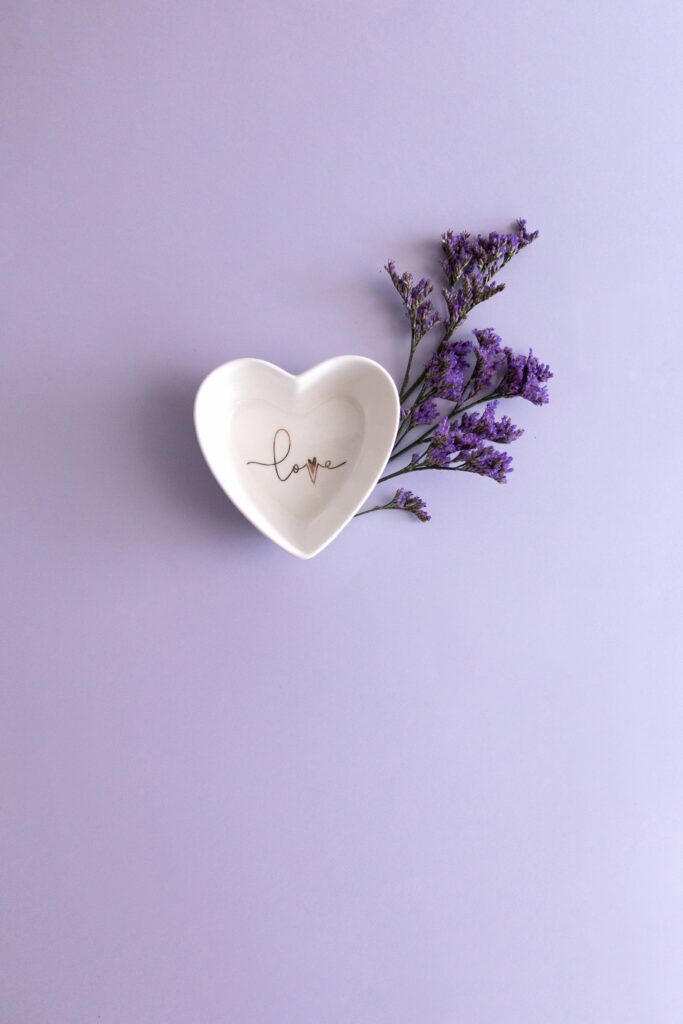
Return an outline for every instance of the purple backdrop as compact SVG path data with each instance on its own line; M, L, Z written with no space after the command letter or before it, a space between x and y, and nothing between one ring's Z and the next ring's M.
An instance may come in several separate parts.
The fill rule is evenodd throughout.
M670 2L303 3L8 0L2 11L3 220L9 242L3 273L2 470L2 925L0 1018L10 1024L455 1024L680 1024L683 1014L683 815L680 473L676 389L681 370L681 7ZM198 381L222 360L252 354L296 372L337 353L364 353L400 373L407 339L383 266L387 256L418 273L431 271L441 230L503 228L522 214L542 237L507 269L508 290L471 318L521 350L532 344L557 372L548 409L512 406L526 429L507 488L476 478L418 478L434 517L427 527L394 512L357 519L317 560L300 563L267 542L228 504L203 463L193 436L191 404Z

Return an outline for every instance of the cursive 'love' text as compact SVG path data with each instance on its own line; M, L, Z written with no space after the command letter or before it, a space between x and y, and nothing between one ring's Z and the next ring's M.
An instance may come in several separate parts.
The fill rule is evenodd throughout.
M264 462L256 460L248 460L247 465L252 464L274 468L278 480L284 482L304 469L307 470L312 484L315 484L319 469L334 470L346 464L345 460L333 465L330 459L320 462L316 456L307 459L305 464L301 465L293 463L287 472L283 464L290 454L292 442L290 432L285 428L279 428L275 433L273 438L272 449L273 458L272 462Z

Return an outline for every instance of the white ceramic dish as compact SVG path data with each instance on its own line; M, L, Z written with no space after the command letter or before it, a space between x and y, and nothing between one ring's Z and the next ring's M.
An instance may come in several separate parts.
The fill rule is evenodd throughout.
M195 425L200 447L218 483L244 516L266 536L291 554L310 559L332 541L366 501L386 464L395 439L399 414L399 398L392 378L377 362L360 356L341 356L326 360L296 377L263 360L246 358L227 362L210 373L199 387L195 402Z

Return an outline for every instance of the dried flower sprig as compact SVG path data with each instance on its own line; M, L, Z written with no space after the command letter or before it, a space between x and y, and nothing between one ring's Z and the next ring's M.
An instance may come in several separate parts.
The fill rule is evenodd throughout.
M493 445L511 443L524 433L506 416L495 419L499 400L518 396L538 406L548 403L547 382L553 375L549 367L538 360L531 349L526 356L514 353L491 328L473 330L474 340L452 338L473 308L505 289L494 277L519 252L538 237L538 231L528 232L524 220L516 221L514 232L474 236L448 231L441 237L442 267L446 282L441 292L446 310L440 314L430 297L435 287L424 277L416 283L410 273L399 274L392 260L385 267L406 311L410 327L410 349L399 395L403 406L396 441L388 463L410 454L409 462L380 478L380 482L411 472L434 470L473 472L504 484L512 468L512 457ZM423 499L401 488L388 503L377 505L358 514L385 509L405 510L424 522L430 519ZM423 338L439 324L443 326L443 336L411 384L414 356ZM487 403L482 413L471 413L470 408ZM413 432L420 427L425 428L416 437Z
M425 522L430 520L431 516L427 513L425 504L423 500L411 492L401 488L396 491L392 499L388 502L382 505L357 513L357 515L362 515L372 511L387 509L395 509L409 512L416 516L419 520Z

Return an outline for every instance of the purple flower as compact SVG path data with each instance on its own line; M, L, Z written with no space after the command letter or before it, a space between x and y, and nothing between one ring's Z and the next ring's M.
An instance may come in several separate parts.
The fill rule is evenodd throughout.
M538 406L547 404L549 400L548 390L545 384L553 375L548 365L540 362L533 354L531 348L527 356L513 353L511 349L505 347L506 367L505 372L497 390L502 397L514 397L519 396Z
M455 450L454 437L447 417L444 417L439 423L432 433L430 444L425 454L425 464L431 467L442 468L448 465Z
M444 289L442 293L446 306L448 314L448 322L454 326L460 323L466 313L469 299L471 298L470 289L464 290L462 288L452 287Z
M485 283L518 252L538 237L538 232L527 232L525 220L518 220L515 225L516 231L509 233L492 232L488 236L480 235L474 237L465 232L457 233L448 230L442 237L442 247L444 255L442 265L450 287L468 276L473 283Z
M419 340L423 337L440 321L440 317L432 305L431 301L427 300L417 307L415 313L413 326L416 339Z
M454 285L470 268L473 261L471 237L468 232L456 233L449 229L442 236L442 249L445 257L441 264L450 284Z
M439 413L435 402L430 399L422 402L414 406L411 411L411 427L433 423L438 417Z
M414 346L439 322L440 318L431 301L428 297L433 290L433 284L426 278L422 278L415 284L412 274L408 273L399 274L393 261L389 260L385 268L401 298L411 325Z
M523 248L538 237L539 233L538 230L529 233L526 228L526 220L521 218L516 221L517 234L520 241L519 248Z
M463 413L458 426L465 432L493 442L507 444L519 438L524 433L523 429L514 425L508 416L503 416L499 420L495 420L495 411L499 401L495 400L488 403L483 413Z
M455 342L443 341L439 345L427 365L425 372L425 388L437 397L457 403L462 397L465 379L469 371L469 356L472 350L472 342L464 341Z
M484 301L503 290L504 285L496 282L493 277L514 255L538 237L538 232L527 232L525 220L517 220L514 232L502 234L497 232L473 237L469 233L448 231L442 237L442 248L444 256L442 263L448 286L443 293L448 312L448 326L451 333L465 318L474 305Z
M507 474L512 472L512 458L508 453L499 451L491 446L479 445L467 458L460 468L466 471L489 477L498 483L505 483L507 479Z
M521 397L539 406L548 402L547 382L554 374L530 352L520 356L504 345L492 328L474 330L474 341L454 340L455 333L474 307L504 289L494 278L513 256L538 238L538 231L528 232L525 220L518 220L512 231L473 236L468 233L447 231L442 237L442 267L446 280L442 293L445 306L442 339L420 375L411 378L412 362L418 342L441 320L430 298L434 287L426 277L416 282L410 273L399 274L392 260L385 266L405 308L411 327L410 352L400 393L403 398L414 394L413 404L401 410L402 429L394 449L394 457L412 451L409 461L398 473L429 469L471 472L504 484L512 468L512 457L494 445L508 445L524 433L508 416L495 417L500 398ZM376 507L407 510L423 522L429 519L423 500L408 491L400 488L388 504ZM404 444L409 428L427 426L416 442ZM441 401L453 403L449 414L439 420ZM481 412L469 412L471 406L487 403Z
M434 430L422 464L425 468L444 469L458 469L489 477L498 482L504 483L512 465L512 457L488 445L484 441L511 442L523 433L506 416L496 422L494 413L497 403L491 402L482 414L465 414L457 425L452 426L446 416Z
M425 278L414 284L413 275L407 272L401 275L397 271L394 261L389 260L385 268L389 275L406 308L416 309L427 297L433 290L431 283Z
M501 340L491 327L484 329L474 329L474 334L477 342L475 364L468 386L468 392L470 396L489 391L493 386L494 381L503 364L504 356L501 346Z
M402 488L397 490L390 502L383 507L387 509L394 509L403 510L413 514L420 522L428 522L431 518L427 511L425 502L419 497L408 490Z

